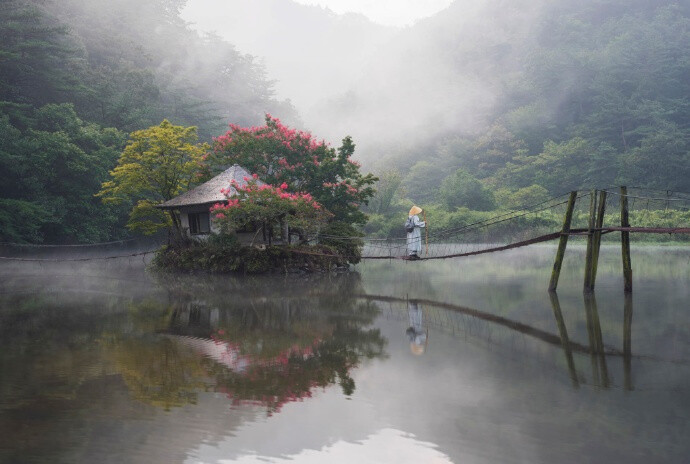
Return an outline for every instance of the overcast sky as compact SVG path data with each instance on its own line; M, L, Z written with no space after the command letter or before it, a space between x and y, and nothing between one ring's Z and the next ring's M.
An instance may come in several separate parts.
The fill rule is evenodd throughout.
M404 26L413 24L417 20L430 16L448 6L454 0L293 0L298 3L326 7L339 14L350 12L363 14L371 20L380 24L392 26ZM203 19L207 14L214 15L214 9L209 8L209 0L189 0L186 9L187 16L195 21L203 28ZM219 1L212 1L217 5Z
M327 7L337 13L355 12L363 14L373 21L384 25L399 26L410 25L419 19L427 17L441 10L450 4L453 0L294 0L299 3L306 4L314 4Z

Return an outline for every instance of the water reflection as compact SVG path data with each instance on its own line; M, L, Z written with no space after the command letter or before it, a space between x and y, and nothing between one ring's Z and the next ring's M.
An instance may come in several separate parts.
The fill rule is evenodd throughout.
M576 370L571 346L565 322L563 316L558 296L556 292L549 292L550 299L552 308L558 329L570 377L573 387L579 387L579 382Z
M440 330L458 337L466 337L468 333L483 336L494 345L499 344L510 345L512 351L516 346L515 340L507 341L518 334L549 345L558 346L562 349L569 378L573 387L578 389L583 382L606 389L612 386L607 357L623 358L623 389L633 390L632 373L632 359L636 357L650 359L655 357L648 354L635 356L632 351L631 337L632 329L632 295L626 294L623 307L624 316L622 321L623 343L622 350L604 343L602 330L596 298L594 294L585 294L582 305L588 340L586 344L572 340L569 334L557 292L548 292L555 323L558 333L552 333L546 330L487 312L468 307L425 299L399 298L376 295L358 295L365 300L388 304L389 317L396 313L401 314L400 307L404 305L407 309L409 327L406 331L410 341L410 348L413 354L423 354L427 349L429 328ZM591 378L588 382L583 372L578 373L576 358L578 354L588 357L591 367ZM500 334L490 328L497 325L505 330L507 334ZM656 357L658 362L674 362L674 360ZM393 303L398 303L398 308L394 310ZM482 321L486 326L477 325Z
M590 356L592 367L592 373L593 381L596 385L600 385L605 388L609 388L609 377L605 354L598 309L595 296L592 294L584 294L584 302L590 351Z
M424 321L423 306L415 301L408 301L409 328L405 331L410 340L410 349L413 354L418 355L423 354L426 348L428 340L428 328L425 326Z
M344 395L352 395L357 386L350 372L365 361L385 357L386 340L372 324L381 313L381 303L400 303L404 308L410 352L418 355L427 352L429 327L457 335L483 334L494 344L510 338L478 325L478 321L561 348L570 383L577 389L583 382L606 389L612 386L609 357L622 359L622 388L633 390L633 359L641 357L632 352L632 295L626 295L623 303L622 350L605 344L595 295L585 295L582 304L588 343L576 342L569 333L558 294L549 295L556 333L490 312L432 300L363 295L357 276L310 281L310 292L297 291L289 281L268 290L264 281L223 280L222 285L212 279L167 276L157 282L156 293L122 305L123 295L115 291L74 295L62 294L57 298L38 292L12 297L14 311L5 311L0 329L6 346L22 347L40 332L42 344L32 345L31 356L43 367L31 371L30 385L54 384L50 391L21 390L21 380L12 381L13 375L20 375L22 358L6 350L4 376L10 394L70 398L95 369L74 365L74 360L95 365L106 361L106 371L119 373L134 399L166 410L197 402L199 392L221 392L234 404L262 405L270 414L280 410L285 403L308 399L315 389L337 384ZM24 328L15 322L36 307L45 308ZM588 356L592 378L587 381L576 355ZM126 320L115 313L123 306L128 311ZM115 314L104 316L103 308L113 308ZM241 298L234 290L243 289Z
M624 318L623 341L624 363L624 381L625 389L629 391L633 390L632 377L632 369L631 365L632 357L631 341L633 304L633 298L631 293L626 292L624 302Z
M681 302L687 300L687 285L675 284L635 295L635 328L633 324L633 301L607 291L605 273L595 300L583 300L579 288L552 295L531 290L543 283L542 275L531 280L518 272L533 272L533 266L520 266L501 275L515 279L502 286L490 280L491 291L462 287L466 281L440 271L416 277L417 287L397 292L356 275L295 279L234 279L226 277L160 276L153 280L144 273L72 272L61 277L45 265L45 280L29 272L0 278L0 462L349 462L371 460L433 462L685 462L688 454L688 378L687 314ZM376 277L397 282L399 268ZM422 357L411 354L411 344L424 350Z
M632 321L632 294L625 293L624 302L623 335L623 352L612 349L607 349L604 345L599 313L595 294L587 293L583 295L589 345L589 350L593 383L604 388L609 388L610 384L609 372L606 359L607 355L623 356L624 380L623 389L632 391L632 352L631 343ZM572 353L572 348L565 325L557 292L550 292L551 304L559 331L566 360L573 385L577 387L579 382Z
M158 336L126 337L113 344L112 350L118 369L138 400L167 409L196 401L198 391L220 392L228 397L233 405L262 405L271 414L280 410L284 404L311 397L313 390L337 384L345 395L351 395L357 387L349 372L366 360L384 356L386 342L377 329L369 327L378 313L376 305L340 294L337 302L331 297L314 298L304 297L287 298L263 294L259 296L247 293L243 298L221 292L205 292L209 296L200 297L206 289L206 282L188 283L184 287L174 285L166 287L173 303L157 311L170 313L166 326L157 330ZM134 305L130 311L151 313L150 305L146 301L141 309Z
M307 464L320 464L325 462L335 464L366 463L420 463L449 464L453 462L450 457L439 451L434 443L421 441L411 434L396 429L384 428L356 443L352 443L340 440L319 450L304 450L298 454L285 456L279 458L250 454L241 455L236 459L223 461L228 464L260 464L268 462L277 464L297 462Z

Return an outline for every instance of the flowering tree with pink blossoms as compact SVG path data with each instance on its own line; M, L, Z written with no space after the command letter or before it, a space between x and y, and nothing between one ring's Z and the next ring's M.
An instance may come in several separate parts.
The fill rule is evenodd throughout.
M366 204L375 192L373 186L378 179L371 174L362 175L359 163L352 159L355 146L350 137L346 137L338 149L331 148L326 142L316 140L310 133L292 129L282 124L279 119L266 115L265 126L246 128L231 124L228 132L214 140L213 150L208 160L212 169L219 171L235 163L256 174L263 181L275 187L285 185L284 191L308 193L313 200L332 214L328 221L334 229L342 231L348 229L354 234L355 230L352 226L365 224L368 218L360 209L361 205Z
M283 183L277 187L266 184L258 185L255 174L254 179L245 178L246 185L240 186L236 181L232 181L232 186L237 193L229 196L227 202L215 204L210 210L215 220L220 226L222 231L226 233L249 227L257 231L259 227L271 234L274 229L286 226L303 237L307 237L316 232L326 224L332 214L325 210L308 192L289 192L287 183ZM230 189L223 191L226 195L230 195Z

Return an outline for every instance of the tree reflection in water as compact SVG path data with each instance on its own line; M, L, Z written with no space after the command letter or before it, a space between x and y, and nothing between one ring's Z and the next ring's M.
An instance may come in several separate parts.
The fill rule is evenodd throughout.
M167 287L172 304L160 308L157 312L167 314L167 323L153 335L125 337L112 343L110 352L129 389L138 400L167 409L196 402L198 391L222 392L236 405L262 405L271 414L280 410L284 404L311 397L315 389L338 384L346 396L354 393L356 386L350 372L365 360L385 356L386 341L378 329L368 328L380 311L375 304L355 298L351 278L343 279L343 287L333 289L333 281L328 282L329 296L304 296L304 292L292 295L279 287L270 291L259 285L256 293L246 284L241 295L224 291L227 287L216 288L204 280L191 285L188 279L184 287L169 281ZM132 311L154 314L148 301L140 308L133 306Z

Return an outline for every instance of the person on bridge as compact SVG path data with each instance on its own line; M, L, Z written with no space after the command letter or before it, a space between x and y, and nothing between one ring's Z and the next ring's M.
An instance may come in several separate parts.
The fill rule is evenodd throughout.
M426 222L420 220L418 215L424 211L419 206L414 206L410 209L408 218L405 223L405 227L407 234L407 250L409 259L420 259L420 255L422 247L422 242L421 229L426 227Z

